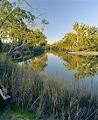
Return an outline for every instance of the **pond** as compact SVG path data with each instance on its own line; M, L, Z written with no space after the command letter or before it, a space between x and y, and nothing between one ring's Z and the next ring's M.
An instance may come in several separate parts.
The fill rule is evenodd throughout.
M74 55L62 53L50 52L51 53L46 53L39 56L31 59L25 62L26 65L30 65L36 72L38 72L42 75L44 75L51 79L55 79L57 83L58 80L62 80L68 85L71 87L79 87L86 88L90 90L93 89L94 91L98 89L97 84L98 86L98 57L96 56L86 56ZM24 64L24 62L22 62L18 64Z
M66 107L68 111L67 110L66 116L69 111L70 105L72 102L72 110L76 111L75 115L76 113L77 115L77 106L80 106L79 110L83 109L83 110L87 109L86 112L90 111L91 110L92 111L88 113L91 115L93 110L97 111L96 110L98 107L97 105L98 99L95 93L98 95L98 79L97 81L98 75L98 57L96 56L84 56L61 53L53 52L48 52L32 58L26 61L17 63L17 62L18 61L14 62L7 56L1 55L1 59L0 70L1 68L0 79L2 84L5 85L8 91L8 95L10 95L12 99L11 100L11 107L15 108L17 106L24 109L31 111L32 113L36 111L36 116L37 114L39 118L39 112L40 110L42 114L40 116L44 115L48 116L51 114L55 114L54 108L58 111L58 114L61 114L62 110L66 112ZM5 109L6 105L4 100L1 99L2 103L1 101L0 108ZM36 73L34 72L38 72L38 74Z

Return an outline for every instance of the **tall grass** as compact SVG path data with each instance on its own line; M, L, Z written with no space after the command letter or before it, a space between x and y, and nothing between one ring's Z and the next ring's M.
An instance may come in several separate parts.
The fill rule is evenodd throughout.
M19 64L14 63L9 59L3 56L0 60L0 80L2 84L5 84L8 89L9 93L12 97L11 105L16 105L23 108L27 109L27 110L35 113L39 120L40 119L47 120L47 118L50 118L50 120L56 120L54 119L63 120L98 120L98 115L97 117L98 112L97 108L98 108L98 100L97 94L91 93L93 92L89 92L85 89L79 88L73 88L75 89L68 88L68 86L62 82L54 80L51 80L45 77L46 76L41 76L37 73L35 73L33 69L29 66L30 67L22 66L17 65Z

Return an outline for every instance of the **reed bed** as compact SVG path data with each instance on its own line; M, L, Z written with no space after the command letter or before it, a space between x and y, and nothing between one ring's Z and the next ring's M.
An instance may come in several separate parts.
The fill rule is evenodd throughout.
M3 56L0 60L0 82L5 85L8 89L10 95L12 96L11 105L16 106L18 106L32 112L33 113L35 113L38 120L40 119L45 120L98 120L98 98L97 93L95 93L87 91L87 89L77 88L72 89L67 86L64 82L60 81L57 82L54 78L54 80L48 78L44 76L40 76L38 72L37 74L29 65L28 67L24 65L22 66L20 66L16 63L14 63L9 59Z

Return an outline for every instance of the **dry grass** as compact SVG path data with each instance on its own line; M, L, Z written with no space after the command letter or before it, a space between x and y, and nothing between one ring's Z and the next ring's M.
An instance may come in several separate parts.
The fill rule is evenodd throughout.
M68 88L64 83L60 82L56 82L56 80L49 80L48 78L39 76L39 74L34 72L31 67L20 66L12 62L9 59L3 58L0 61L0 81L7 86L8 90L12 97L12 101L11 101L13 105L21 106L21 107L26 109L29 111L35 112L38 119L42 119L40 118L47 120L47 118L50 118L50 120L56 120L54 119L63 120L98 120L97 111L98 105L97 94L95 94L81 88L75 89Z

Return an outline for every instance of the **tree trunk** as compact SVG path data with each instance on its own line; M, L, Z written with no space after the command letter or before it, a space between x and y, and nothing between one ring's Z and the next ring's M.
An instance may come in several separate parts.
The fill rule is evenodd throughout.
M2 41L0 39L0 53L2 50Z

